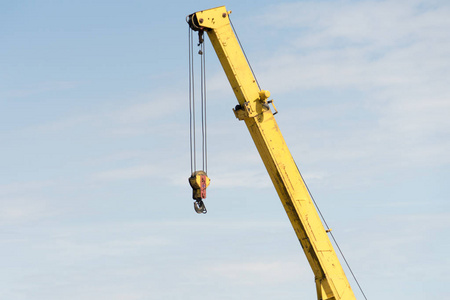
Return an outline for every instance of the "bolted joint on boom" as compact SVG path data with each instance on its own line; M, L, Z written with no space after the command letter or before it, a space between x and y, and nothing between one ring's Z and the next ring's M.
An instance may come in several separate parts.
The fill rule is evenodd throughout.
M263 114L268 111L271 112L269 104L272 104L274 109L273 116L277 113L275 106L273 105L273 100L267 100L270 96L270 92L266 90L259 90L259 98L257 98L252 102L245 102L241 105L242 104L236 105L233 111L237 119L241 120L245 120L247 118L257 117L259 122L263 120Z
M191 29L195 31L204 30L208 30L218 28L222 26L230 23L228 15L232 12L226 10L225 6L220 6L222 7L218 7L202 11L199 11L187 16L187 21Z

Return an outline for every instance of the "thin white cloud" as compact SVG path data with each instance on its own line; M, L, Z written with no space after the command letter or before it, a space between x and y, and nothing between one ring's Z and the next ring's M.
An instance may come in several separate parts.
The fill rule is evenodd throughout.
M12 194L16 195L18 194L29 193L34 192L34 191L53 186L56 184L56 181L48 180L44 180L42 181L35 181L17 182L13 182L8 184L4 184L0 185L0 196L3 196Z
M298 280L310 281L311 277L311 272L308 266L304 265L298 265L296 259L294 264L289 258L269 261L245 262L240 261L236 262L219 263L212 266L204 271L209 273L220 280L232 281L232 284L239 286L244 285L254 286L265 285L277 285L291 281L295 278Z
M98 172L92 175L92 180L109 181L121 180L136 179L145 178L155 176L157 175L160 169L154 165L148 164L146 165L141 165L129 167L119 168L111 170L104 171Z
M7 99L13 99L37 95L48 92L63 91L69 90L75 88L78 84L78 82L68 81L53 81L49 82L41 82L28 85L30 86L25 86L15 89L7 90L3 90L0 94L0 98Z
M73 128L85 126L87 125L91 127L99 122L99 116L91 113L87 113L63 118L59 118L47 121L43 124L39 124L28 127L21 130L20 133L27 134L49 134L60 133L65 131L72 130Z
M0 224L2 225L21 224L39 221L58 214L57 209L51 206L48 200L43 199L39 196L33 196L4 196L0 198Z
M135 95L127 99L123 99L119 106L115 101L115 107L113 108L106 106L94 112L80 112L71 116L57 117L42 124L38 124L22 130L25 133L41 134L58 133L74 129L81 131L87 128L92 132L103 135L124 137L156 133L161 129L161 119L167 118L170 115L175 115L181 110L186 109L187 105L183 106L184 100L186 96L180 95L178 91L173 91L168 93L155 92L153 93ZM167 121L163 126L169 126Z
M364 234L347 234L358 240L349 241L349 244L364 244L365 246L358 249L347 248L344 254L356 262L360 261L358 268L361 275L368 274L373 278L394 278L398 276L398 270L403 270L405 282L425 274L428 279L444 280L450 276L438 261L443 257L437 258L438 253L443 253L436 245L436 237L440 237L439 245L446 245L449 240L444 233L450 228L450 217L448 213L409 213L378 216L374 222L366 222L372 226L364 228ZM418 263L412 265L410 261L417 261Z
M336 131L339 127L333 128L326 137L321 137L318 128L308 127L313 132L301 132L313 140L326 138L326 148L312 151L325 159L345 159L364 158L363 168L370 164L389 168L399 166L430 166L449 162L450 145L447 138L450 128L450 87L447 79L450 74L450 36L448 32L450 25L450 7L447 2L439 1L428 2L418 1L351 1L319 2L308 1L273 5L263 18L253 19L270 32L286 30L282 43L268 45L273 51L258 64L262 72L259 76L285 97L314 90L325 90L330 94L327 106L302 107L302 101L285 99L279 99L289 103L291 118L323 120L324 124L338 122L342 124L339 113L344 117L346 109L358 115L347 115L350 126L345 127L345 133ZM342 105L339 98L333 99L333 93L345 95L345 91L353 91Z
M57 214L57 209L51 206L49 199L44 198L45 191L51 190L57 185L57 181L46 180L42 181L14 182L0 185L0 224L18 224L40 220Z
M127 161L131 160L140 159L138 160L144 159L149 156L151 152L132 149L132 150L119 151L114 153L93 158L89 158L85 163L91 165L97 165L102 164L115 163L123 161Z
M186 97L186 95L180 95L172 92L164 95L150 94L144 96L142 95L138 98L146 99L145 101L141 101L125 108L115 112L114 114L118 121L125 124L130 124L141 123L163 118L176 112L181 109L179 104L181 99Z

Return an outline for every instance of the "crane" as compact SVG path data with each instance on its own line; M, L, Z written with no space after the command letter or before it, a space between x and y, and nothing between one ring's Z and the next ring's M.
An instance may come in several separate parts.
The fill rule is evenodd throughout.
M203 33L206 32L219 59L238 102L233 110L237 119L243 121L247 127L265 166L300 243L314 274L318 300L349 300L356 299L344 271L328 236L329 229L325 229L309 192L276 122L274 115L277 111L273 104L273 100L269 100L270 91L260 89L249 64L230 23L229 14L225 6L214 8L193 13L186 18L191 30L199 32L199 44L203 43ZM193 198L197 201L196 212L207 212L202 201L206 196L206 188L209 184L209 179L204 171L197 171L190 177L189 181L193 189ZM269 105L273 106L274 113Z

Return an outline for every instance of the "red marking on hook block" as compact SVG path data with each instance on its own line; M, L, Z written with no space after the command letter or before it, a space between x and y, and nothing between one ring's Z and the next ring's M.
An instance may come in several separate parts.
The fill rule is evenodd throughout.
M204 199L206 198L206 177L205 175L201 175L201 198Z

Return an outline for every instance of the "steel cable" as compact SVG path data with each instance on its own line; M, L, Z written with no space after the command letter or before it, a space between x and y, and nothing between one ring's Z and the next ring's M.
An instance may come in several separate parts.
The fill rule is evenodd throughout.
M196 106L195 104L196 100L195 77L194 41L193 32L189 27L189 32L188 36L189 42L189 92L190 136L190 148L191 174L198 170L196 164L197 156L197 141L196 130L197 126L196 115ZM200 63L200 92L201 126L202 138L201 136L202 152L202 167L205 172L207 172L207 141L206 98L206 71L205 44L201 42L197 45L201 47L197 54L201 54Z
M297 168L306 188L319 214L325 225L327 231L331 236L335 244L345 263L357 285L364 298L367 300L367 298L363 290L351 268L340 247L331 231L330 227L329 227L316 202L313 196L300 171L297 166Z

